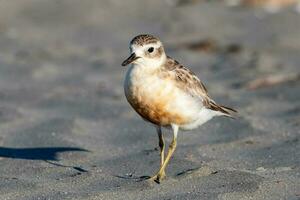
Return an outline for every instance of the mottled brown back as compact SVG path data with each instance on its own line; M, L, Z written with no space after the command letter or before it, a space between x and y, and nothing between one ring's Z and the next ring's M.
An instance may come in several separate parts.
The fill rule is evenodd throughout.
M174 79L174 83L176 83L177 87L183 90L189 94L194 97L200 97L198 98L202 100L204 106L209 109L221 112L229 116L231 115L230 111L235 112L236 112L234 109L220 105L216 104L210 97L206 88L204 85L196 75L192 71L185 67L175 60L170 57L168 57L163 69L162 70L162 75L170 77Z

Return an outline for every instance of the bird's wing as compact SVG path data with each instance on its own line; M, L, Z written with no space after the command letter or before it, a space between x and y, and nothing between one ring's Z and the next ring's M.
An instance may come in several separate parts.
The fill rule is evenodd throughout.
M212 110L219 111L225 114L230 116L230 111L236 112L232 109L224 106L218 105L215 101L211 99L206 88L199 78L192 71L185 67L175 60L169 57L168 57L165 65L164 68L168 74L168 76L172 78L176 84L176 86L191 95L191 96L199 98L202 102L205 107Z
M168 57L167 61L164 67L164 68L168 74L168 78L169 76L175 83L177 87L183 90L187 93L194 97L198 97L204 101L211 98L209 96L206 88L197 76L192 71L185 67L175 60L169 57Z

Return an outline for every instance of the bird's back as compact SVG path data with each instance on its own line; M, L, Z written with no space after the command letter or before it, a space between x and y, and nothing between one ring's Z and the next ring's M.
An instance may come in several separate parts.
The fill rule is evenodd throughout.
M199 78L192 71L185 67L175 60L170 57L169 56L166 63L164 66L164 70L168 75L172 77L173 81L176 85L179 88L191 96L196 99L200 99L202 103L203 106L208 109L213 111L220 112L220 115L231 116L232 113L237 111L233 109L225 106L219 105L210 97L206 88Z

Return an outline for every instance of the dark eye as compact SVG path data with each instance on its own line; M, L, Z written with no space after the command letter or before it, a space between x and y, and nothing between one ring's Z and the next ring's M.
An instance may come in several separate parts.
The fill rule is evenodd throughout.
M151 47L149 49L148 47L148 52L151 53L155 50L153 49L155 48Z

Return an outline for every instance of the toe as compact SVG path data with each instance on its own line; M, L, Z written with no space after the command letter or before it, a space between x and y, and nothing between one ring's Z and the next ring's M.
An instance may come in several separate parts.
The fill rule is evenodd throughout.
M155 182L159 184L160 184L160 183L166 176L164 172L163 173L159 173L149 179L150 180Z

